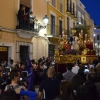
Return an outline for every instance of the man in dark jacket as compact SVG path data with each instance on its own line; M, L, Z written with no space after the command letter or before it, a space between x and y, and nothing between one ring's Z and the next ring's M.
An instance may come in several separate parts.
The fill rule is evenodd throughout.
M60 84L61 80L60 82L59 80L55 78L55 69L52 67L50 67L47 72L48 78L42 81L39 88L39 91L37 100L40 100L42 96L43 92L44 94L44 99L47 100L53 100L59 95L60 91Z

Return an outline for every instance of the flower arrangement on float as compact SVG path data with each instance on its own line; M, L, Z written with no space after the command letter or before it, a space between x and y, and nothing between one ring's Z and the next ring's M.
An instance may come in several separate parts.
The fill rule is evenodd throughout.
M75 55L80 54L81 55L85 54L86 55L95 55L95 50L93 50L93 41L92 43L91 39L88 38L87 34L83 33L83 30L81 30L79 34L78 32L78 36L76 35L75 34L76 30L74 33L74 36L72 33L68 38L68 36L63 33L62 32L62 37L60 38L58 42L60 44L58 46L59 54L64 55L70 54Z

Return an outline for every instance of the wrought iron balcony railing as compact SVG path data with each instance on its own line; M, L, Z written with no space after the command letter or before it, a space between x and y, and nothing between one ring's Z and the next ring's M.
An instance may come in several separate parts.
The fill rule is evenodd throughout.
M73 14L75 18L77 18L77 14L76 11L73 11Z
M77 17L77 19L78 23L85 24L86 24L86 21L81 17Z
M47 27L47 31L48 35L51 35L55 37L61 37L63 32L64 32L65 35L69 35L67 34L67 30L59 26L51 24L48 24Z

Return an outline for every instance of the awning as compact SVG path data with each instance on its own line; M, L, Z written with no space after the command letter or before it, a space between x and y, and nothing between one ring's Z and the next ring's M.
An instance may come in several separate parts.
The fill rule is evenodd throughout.
M30 0L20 0L20 4L21 4L27 7L31 8L31 5Z

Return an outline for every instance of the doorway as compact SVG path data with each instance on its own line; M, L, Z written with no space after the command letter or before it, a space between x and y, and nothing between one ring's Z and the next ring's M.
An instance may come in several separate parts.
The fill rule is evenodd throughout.
M8 61L8 47L6 47L0 46L0 62L1 60Z
M50 57L54 57L55 51L54 53L55 45L49 44L48 53L49 58Z
M24 62L26 62L27 57L28 53L28 46L24 46L20 45L20 60Z

